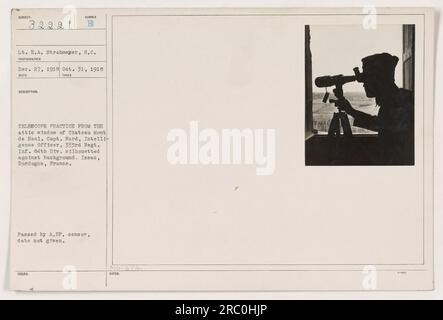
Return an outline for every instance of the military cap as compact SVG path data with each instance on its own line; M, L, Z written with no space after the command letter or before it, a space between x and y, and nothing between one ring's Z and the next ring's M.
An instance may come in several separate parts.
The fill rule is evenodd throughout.
M399 60L399 58L388 53L380 53L368 56L362 59L363 71L365 73L375 73L394 78L395 72L395 68Z

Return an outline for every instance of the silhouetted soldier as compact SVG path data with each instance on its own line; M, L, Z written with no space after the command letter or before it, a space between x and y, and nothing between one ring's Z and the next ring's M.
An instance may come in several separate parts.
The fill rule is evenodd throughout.
M375 99L380 108L377 116L370 115L354 109L347 99L340 99L336 105L354 118L353 125L359 127L378 132L379 142L382 160L383 164L399 164L410 165L414 164L414 101L412 92L404 89L398 88L395 82L395 68L398 62L398 58L387 53L382 53L369 56L362 59L362 78L366 96Z

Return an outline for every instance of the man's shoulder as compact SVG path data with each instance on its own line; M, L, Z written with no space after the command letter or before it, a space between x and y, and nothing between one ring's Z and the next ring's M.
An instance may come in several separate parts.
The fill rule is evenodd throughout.
M412 98L413 94L411 90L406 89L402 88L399 88L398 93L399 96L402 97L408 98Z
M403 89L405 88L400 88L398 91L396 98L397 102L401 104L402 105L413 105L414 100L413 93L411 90Z

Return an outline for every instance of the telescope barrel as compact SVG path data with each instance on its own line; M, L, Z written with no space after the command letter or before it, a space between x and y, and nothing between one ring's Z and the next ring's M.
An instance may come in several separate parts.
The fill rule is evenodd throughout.
M356 76L347 76L339 75L337 76L327 76L317 77L315 80L315 85L320 88L325 87L335 86L338 85L342 85L346 83L355 81L357 80Z

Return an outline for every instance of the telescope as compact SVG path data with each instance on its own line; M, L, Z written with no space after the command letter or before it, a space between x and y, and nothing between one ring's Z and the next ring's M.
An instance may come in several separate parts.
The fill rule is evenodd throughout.
M333 76L325 76L317 77L315 80L315 85L320 88L326 87L337 86L342 86L347 83L356 81L361 82L363 82L363 74L360 72L358 67L356 67L352 70L354 71L354 75L350 76L345 76L341 74Z
M356 81L356 76L350 76L337 75L333 76L325 76L317 77L315 80L315 85L320 88L326 87L337 86L337 85L341 86L347 83Z
M339 100L344 99L343 90L343 85L347 83L356 81L359 82L364 82L364 75L360 72L358 67L353 68L354 75L345 76L341 74L332 76L325 76L317 77L314 82L317 87L321 88L325 88L335 86L334 92L336 99L329 99L329 103L334 103L337 107ZM352 132L348 118L346 113L339 108L338 112L333 114L333 118L332 118L328 132L328 135L332 137L339 137L341 134L340 126L342 126L344 135L348 137L352 136ZM325 103L328 101L329 94L330 93L326 91L322 101Z

